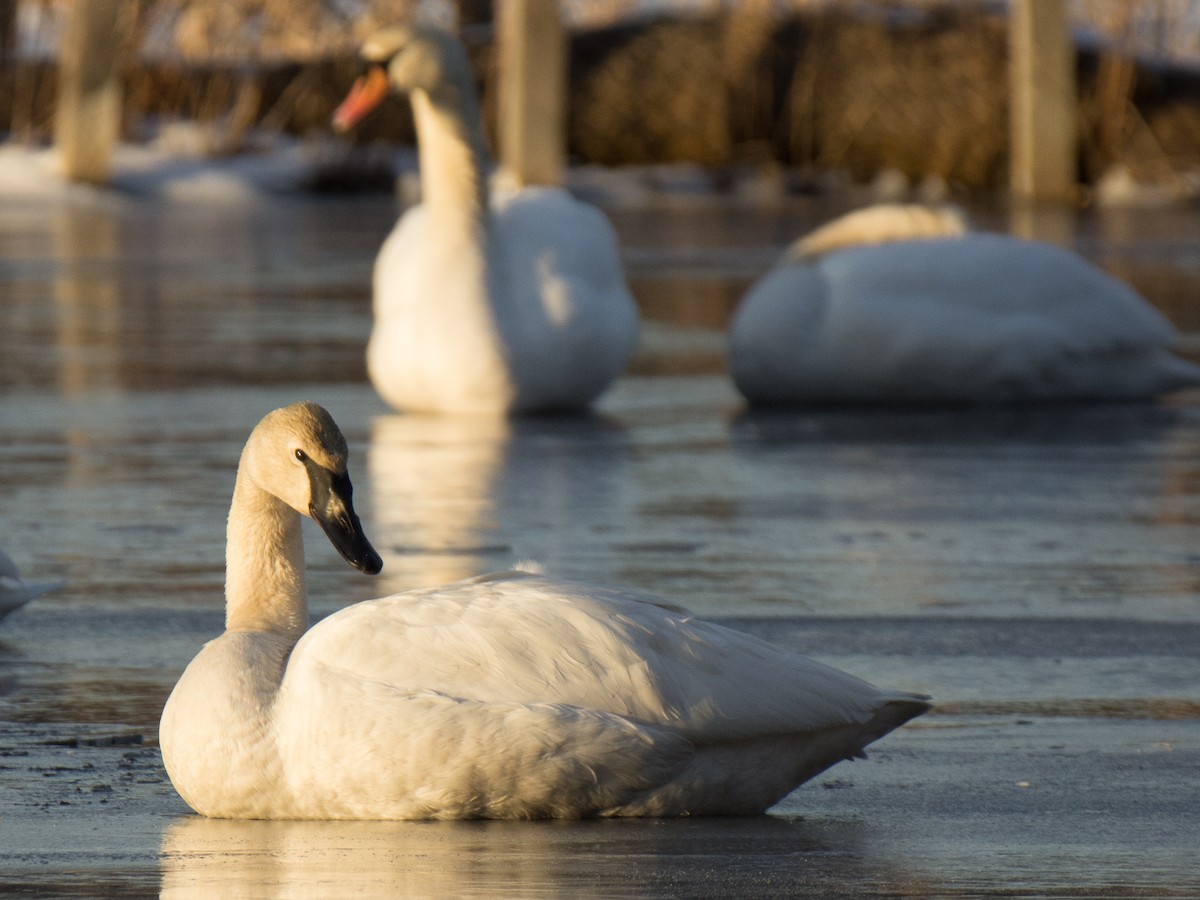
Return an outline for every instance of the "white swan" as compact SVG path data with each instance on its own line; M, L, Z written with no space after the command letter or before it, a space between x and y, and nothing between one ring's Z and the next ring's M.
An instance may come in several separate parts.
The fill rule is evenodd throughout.
M638 316L624 280L613 229L597 208L578 202L562 189L538 186L494 195L489 206L486 173L487 158L479 110L465 52L454 36L432 28L392 28L374 35L363 47L363 58L374 64L335 114L336 126L347 129L394 88L411 96L418 137L423 204L404 214L380 250L374 273L374 326L367 352L369 374L382 397L397 409L448 412L501 412L584 408L622 372L637 344Z
M62 587L63 581L47 582L32 582L21 579L17 567L7 553L0 549L0 620L47 592Z
M860 756L865 746L929 707L924 695L880 690L852 676L733 630L695 620L682 611L621 591L562 582L517 570L355 604L307 629L300 513L313 515L349 562L371 574L382 567L352 510L344 439L324 409L306 402L274 411L255 428L241 457L228 526L226 632L203 648L181 677L164 709L159 733L163 759L176 790L197 812L213 817L317 819L509 818L758 813L839 760Z
M737 387L753 403L932 403L1145 398L1200 383L1200 367L1172 355L1178 335L1168 321L1130 288L1074 254L1050 245L997 234L969 233L956 213L886 204L853 213L809 235L793 247L785 260L751 288L734 316L730 330L730 369Z

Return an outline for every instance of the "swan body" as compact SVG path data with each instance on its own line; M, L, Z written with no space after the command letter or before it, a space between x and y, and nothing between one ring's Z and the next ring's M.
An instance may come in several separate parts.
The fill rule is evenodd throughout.
M368 371L377 390L390 405L402 410L454 412L513 412L585 408L621 373L637 345L638 316L624 280L614 231L604 215L558 188L542 187L487 192L487 159L480 116L465 52L454 36L429 28L393 28L379 33L364 45L363 56L378 65L340 108L334 122L346 129L391 89L410 95L417 128L423 203L404 214L380 250L374 272L374 325L367 351Z
M759 813L835 762L862 755L866 745L929 708L924 695L882 690L854 677L738 631L697 620L681 610L628 592L547 578L529 571L505 572L354 604L307 628L298 515L311 507L333 510L324 527L349 561L371 573L380 565L348 503L308 500L308 484L345 483L344 444L336 434L331 453L308 430L334 435L332 420L318 407L304 404L271 413L255 430L242 457L229 524L226 632L203 648L183 674L164 708L159 737L167 770L180 795L202 815L232 818L329 819L524 818ZM294 449L301 449L309 463L296 466Z
M1138 399L1200 384L1200 367L1173 355L1177 334L1166 319L1130 288L1074 254L1047 244L996 234L967 232L960 217L903 206L880 206L849 215L797 243L782 262L751 288L730 325L730 368L737 387L752 403L941 403L1049 400Z
M23 580L15 564L5 551L0 548L0 620L47 592L62 586L63 582L35 582Z

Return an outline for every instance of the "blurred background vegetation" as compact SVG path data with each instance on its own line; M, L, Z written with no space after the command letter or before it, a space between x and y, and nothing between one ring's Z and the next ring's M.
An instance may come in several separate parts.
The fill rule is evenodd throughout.
M889 169L915 182L933 176L960 190L999 189L1007 183L1008 97L1005 3L994 0L659 0L563 0L570 39L568 149L573 162L619 165L691 162L719 172L750 166L783 171L802 182L806 173L838 171L864 182ZM123 0L119 57L124 93L122 136L127 142L149 141L174 123L188 123L192 151L218 155L263 150L279 134L318 139L329 134L329 116L359 70L355 52L363 37L378 27L418 16L459 30L471 51L489 126L494 126L496 95L491 1L482 0ZM1079 181L1088 184L1120 165L1137 181L1157 183L1182 196L1200 191L1200 4L1193 0L1074 0L1071 10L1077 38ZM67 4L61 0L0 0L0 129L12 140L40 144L51 137L56 91L56 51ZM413 141L407 105L394 100L391 114L374 116L352 138L358 143Z

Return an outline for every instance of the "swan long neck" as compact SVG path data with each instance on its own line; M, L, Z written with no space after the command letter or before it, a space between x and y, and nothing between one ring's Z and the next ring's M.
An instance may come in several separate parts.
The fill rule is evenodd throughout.
M486 177L487 154L477 101L469 85L452 82L441 86L433 93L417 89L410 94L418 137L421 185L424 205L437 233L448 236L456 235L471 240L480 240L487 229L488 197Z
M304 573L305 565L300 515L281 500L253 484L243 465L239 467L227 528L226 571L226 630L268 631L298 639L306 628L308 615Z

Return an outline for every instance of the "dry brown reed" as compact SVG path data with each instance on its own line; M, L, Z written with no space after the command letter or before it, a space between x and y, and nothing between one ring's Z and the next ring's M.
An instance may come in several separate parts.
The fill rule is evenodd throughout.
M743 164L844 171L861 181L892 168L915 180L932 175L968 189L1000 188L1007 182L1007 52L1004 22L981 4L932 0L779 3L762 0L688 5L704 15L631 18L627 0L589 0L588 29L572 34L568 143L574 159L612 165L688 161L715 168ZM420 0L363 0L358 5L324 0L133 0L123 48L127 138L144 136L146 123L166 117L206 123L210 152L237 152L255 129L301 134L326 130L329 114L358 70L354 50L362 36L380 25L409 17ZM1140 177L1163 182L1200 168L1200 77L1140 63L1127 51L1148 34L1170 38L1171 29L1154 25L1178 4L1163 0L1156 20L1144 0L1108 0L1094 27L1117 42L1104 52L1084 49L1079 55L1081 180L1093 180L1118 161ZM0 127L23 139L47 138L56 86L50 62L8 56L0 70ZM395 101L388 113L371 118L356 136L361 141L413 139L407 105ZM495 120L495 56L485 39L470 48L489 123ZM458 0L460 17L480 18L478 0ZM61 10L61 0L35 0L48 11ZM14 2L0 0L0 19ZM606 4L614 22L602 27Z

